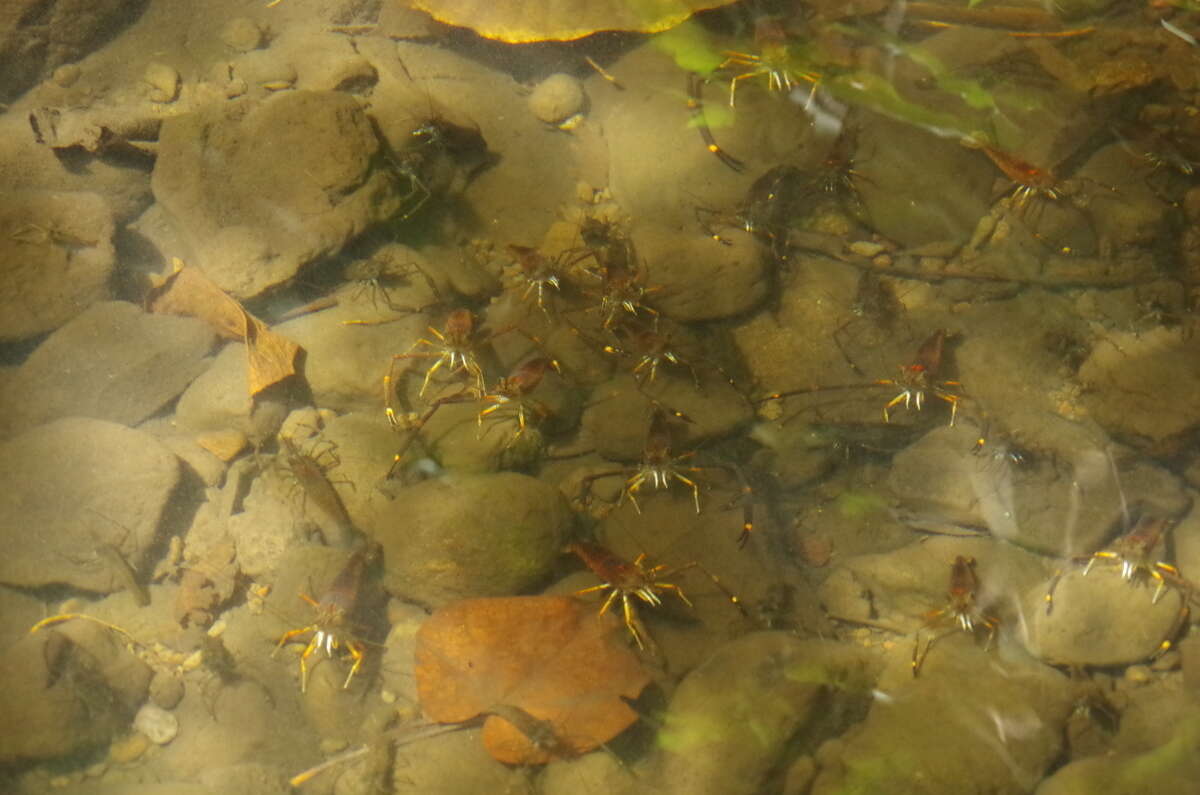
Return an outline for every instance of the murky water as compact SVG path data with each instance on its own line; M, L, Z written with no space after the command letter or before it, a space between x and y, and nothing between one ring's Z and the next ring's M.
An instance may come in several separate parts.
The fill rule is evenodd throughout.
M1198 653L1190 617L1200 559L1197 314L1200 15L1186 3L739 3L703 12L634 3L504 6L421 0L433 16L389 2L213 2L194 9L152 0L81 11L68 3L34 4L2 23L0 262L4 269L1 602L0 779L10 792L814 793L1185 792L1196 775Z

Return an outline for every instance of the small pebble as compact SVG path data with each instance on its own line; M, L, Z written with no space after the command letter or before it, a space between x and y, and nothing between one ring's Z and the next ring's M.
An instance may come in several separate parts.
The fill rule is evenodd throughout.
M173 709L182 700L185 688L183 682L174 676L163 671L157 671L151 681L149 689L149 698L156 705L166 710Z
M1149 682L1153 679L1153 673L1148 665L1138 664L1129 666L1124 673L1124 679L1128 682L1136 684L1145 684Z
M1177 648L1172 648L1165 652L1151 663L1150 668L1154 671L1170 671L1180 667L1182 660L1181 652Z
M116 764L127 764L137 759L148 750L151 744L149 738L140 732L136 731L112 743L109 749L109 760Z
M533 90L528 100L530 109L538 119L544 122L557 125L582 112L585 104L585 97L581 83L575 77L562 73L557 73L545 79Z
M149 86L149 99L154 102L161 103L167 103L172 102L178 97L180 88L180 76L177 70L168 65L159 63L150 63L143 74L143 82Z
M884 251L884 246L880 243L869 241L857 241L849 244L849 250L853 253L865 257L873 257Z
M228 21L220 32L220 40L229 48L237 52L247 52L257 49L262 45L264 37L262 30L256 22L246 17L238 17Z
M148 703L140 708L134 719L133 725L135 729L143 734L156 744L164 745L172 741L178 732L178 721L173 714L154 704Z
M223 462L230 462L246 447L248 440L244 433L234 429L220 430L197 435L195 440L198 446L214 455Z
M273 91L286 89L294 85L298 77L295 67L271 50L250 52L237 59L233 66L233 78L243 80L250 86L256 86Z
M81 76L82 72L81 68L76 64L65 64L55 69L51 77L52 82L61 87L66 88L75 84Z
M893 264L893 260L890 254L882 253L872 258L872 264L878 267L888 267Z
M106 760L101 760L91 765L84 769L83 774L84 778L98 778L106 773L109 768L109 762Z

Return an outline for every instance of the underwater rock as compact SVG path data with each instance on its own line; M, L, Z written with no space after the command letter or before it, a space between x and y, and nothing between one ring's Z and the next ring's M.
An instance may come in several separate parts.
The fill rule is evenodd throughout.
M269 777L260 769L256 780L238 776L233 772L251 768L264 759L294 758L298 749L309 749L315 755L315 743L307 726L296 717L282 721L273 711L283 696L271 697L264 686L247 678L210 689L207 705L200 700L186 699L179 708L185 731L177 741L156 750L161 753L162 769L170 776L191 781L215 782L207 792L218 793L250 792L267 794L281 792L284 777L274 766ZM221 786L227 780L234 782L230 787ZM256 648L265 648L261 639Z
M1174 724L1174 733L1169 741L1141 753L1126 751L1071 762L1040 783L1035 795L1100 795L1124 793L1190 792L1200 777L1200 716L1193 707L1185 718Z
M181 78L179 72L172 66L160 63L151 63L146 67L142 77L142 81L148 89L147 96L152 102L161 103L171 103L179 96Z
M988 213L991 186L996 174L994 166L980 153L967 149L951 138L939 137L918 127L868 114L869 123L863 124L858 134L858 150L873 153L855 164L858 176L855 182L860 198L869 215L872 227L882 235L908 248L944 241L966 242L978 220Z
M946 351L943 377L962 381L962 391L994 413L994 426L1019 429L1033 438L1021 439L1026 445L1038 443L1047 436L1046 445L1059 450L1071 435L1074 444L1083 444L1079 431L1087 427L1082 421L1073 434L1061 426L1064 418L1075 416L1069 398L1074 383L1070 376L1078 366L1076 348L1092 334L1071 299L1048 289L1031 288L1008 300L977 303L954 324L963 332L958 336L952 328ZM1061 416L1044 418L1048 413Z
M0 587L0 649L8 648L27 634L29 627L45 616L45 601L16 589Z
M1147 660L1157 651L1163 641L1177 632L1183 597L1178 590L1169 588L1154 602L1155 585L1127 581L1121 577L1119 563L1102 559L1085 577L1082 567L1069 567L1058 580L1054 588L1052 609L1046 610L1046 586L1035 587L1025 594L1023 601L1027 632L1023 639L1031 654L1054 665L1118 666Z
M316 526L303 521L300 513L303 496L300 486L280 468L272 468L254 479L245 497L242 510L227 518L226 527L236 546L236 555L239 567L244 574L253 577L260 577L278 572L281 561L289 550L305 542L305 534Z
M275 58L296 64L296 75L292 80L307 91L340 91L352 94L368 94L379 79L378 72L371 62L360 53L351 37L326 35L324 31L307 27L289 27L271 41L271 52ZM239 68L235 65L235 74L241 77Z
M226 22L219 34L222 43L236 52L247 52L257 49L263 44L264 32L257 22L247 17L236 17Z
M49 336L19 367L2 390L8 410L2 425L7 430L23 429L65 416L88 417L129 425L143 421L181 393L212 362L207 357L216 340L211 328L196 319L149 314L127 302L102 302L94 305Z
M491 474L448 476L397 489L390 498L377 491L372 500L373 516L363 530L384 547L385 587L390 594L435 607L455 599L480 596L502 596L524 592L547 580L559 554L573 514L559 490L528 476L509 472Z
M1122 519L1126 501L1139 500L1155 505L1162 514L1174 514L1186 507L1187 497L1177 479L1165 470L1143 461L1110 461L1105 441L1078 425L1045 414L1043 424L1062 424L1060 439L1075 435L1074 446L1057 448L1044 447L1015 462L1001 441L983 449L986 455L976 454L972 443L980 434L965 424L934 429L894 457L888 481L910 526L969 526L1036 551L1059 556L1073 555L1099 548Z
M159 151L152 177L153 191L188 249L180 256L199 265L219 287L239 298L251 297L291 278L302 265L335 254L370 225L388 219L401 210L409 187L378 159L379 142L368 118L355 98L336 92L288 91L248 106L218 107L166 120L161 129Z
M481 729L475 728L448 733L399 746L396 751L392 771L393 780L402 781L403 791L414 793L489 793L518 792L528 784L528 771L525 767L505 765L492 758L484 748L480 738Z
M1000 543L989 537L959 537L932 535L889 552L848 556L838 560L831 577L823 583L820 593L830 612L841 617L874 621L904 632L920 630L925 622L921 618L948 606L951 569L959 556L975 560L977 618L993 616L1004 626L1020 625L1030 618L1013 614L1009 607L1028 591L1039 590L1043 595L1053 570L1051 562L1013 545ZM943 613L944 620L929 630L937 632L954 630L956 625ZM940 642L929 659L933 660L942 653L942 645L951 646L948 638ZM907 658L912 649L912 644L902 643L897 654ZM981 620L977 643L982 648L986 643Z
M518 470L527 469L536 461L544 445L544 438L536 425L516 437L517 424L505 422L503 417L486 418L481 426L478 421L480 406L474 402L445 405L435 414L420 432L421 439L410 450L425 449L441 468L459 474L493 472L506 468ZM417 461L416 467L426 466L424 462ZM410 461L416 457L410 453L406 458Z
M5 539L6 553L0 560L0 582L28 587L61 584L108 594L128 586L128 567L136 568L150 548L165 507L180 478L179 460L151 435L101 420L67 417L30 430L0 445L0 481L7 485L0 495L0 536Z
M672 432L671 445L673 453L679 454L707 441L729 435L752 420L752 411L748 401L717 373L702 376L703 392L697 390L689 375L675 376L661 375L641 389L632 375L620 374L593 389L581 418L582 434L598 453L611 460L640 461L646 445L651 412L647 405L647 396L687 417L687 421L668 421ZM698 373L705 374L705 365L697 363Z
M30 194L6 191L0 199L0 226L8 231L0 237L0 281L5 285L0 297L0 341L21 340L55 329L95 302L106 300L112 295L109 281L116 259L113 245L114 221L106 200L97 194L63 192Z
M537 85L529 96L528 102L530 109L538 119L548 124L558 125L584 110L586 99L581 82L573 76L563 73L557 73L548 77Z
M844 723L868 701L872 676L864 651L824 641L803 641L783 632L750 634L718 648L712 657L687 675L674 693L664 716L648 777L656 783L649 791L695 795L748 795L762 791L767 775L780 764L782 755L799 732L812 745L842 729Z
M383 480L392 464L399 442L399 436L392 431L378 404L369 411L347 413L328 421L322 431L316 444L327 444L338 460L335 465L326 469L326 476L338 494L352 521L357 526L362 527L371 514L370 503L375 484Z
M402 721L418 717L420 713L414 670L414 655L417 633L429 614L422 608L395 600L389 607L388 616L391 627L386 639L380 666L380 673L384 691L390 692L397 702L403 705L397 707Z
M252 756L250 760L231 765L208 764L198 774L197 779L205 788L203 793L195 793L195 795L208 795L212 793L254 793L258 795L289 795L296 790L286 782L286 777L277 765L255 761ZM194 795L190 790L175 789L184 785L175 783L161 793L148 788L144 791L144 795ZM256 737L243 737L245 741Z
M62 64L80 60L99 45L113 37L121 27L134 21L145 5L144 0L11 0L0 12L0 61L6 65L0 76L0 102L9 102Z
M706 89L705 116L719 146L731 156L745 161L744 171L737 172L712 155L691 122L685 96L686 76L672 58L656 44L648 42L630 51L608 69L625 86L638 86L636 91L615 91L601 86L590 92L589 126L602 127L608 154L607 182L614 200L635 220L651 218L662 226L691 231L698 240L720 248L701 228L695 215L698 207L723 212L740 206L755 176L772 167L802 157L818 155L812 144L813 126L800 103L781 101L766 90L738 92L736 114L728 111L728 82L715 83Z
M1193 398L1200 390L1200 358L1196 354L1195 342L1184 329L1159 327L1147 332L1108 332L1107 344L1097 345L1080 367L1079 379L1086 389L1081 401L1092 416L1115 436L1133 435L1157 441L1196 428L1200 423L1200 403Z
M185 694L184 682L175 673L160 670L155 673L150 683L149 694L151 702L158 707L165 710L170 710L176 707Z
M639 255L647 261L649 287L655 291L646 298L648 302L676 321L689 322L725 319L749 312L765 298L770 284L758 244L750 234L729 232L722 235L725 245L690 229L684 232L665 226L637 225L631 235Z
M165 745L171 742L178 733L179 726L177 718L170 712L152 703L147 703L142 706L135 715L133 723L134 728L144 734L153 742L158 745Z
M254 89L257 95L263 95L292 88L298 80L297 70L291 59L273 48L268 51L251 51L236 59L227 70L230 77L230 81L241 86Z
M998 659L997 650L987 651L961 631L945 637L928 657L919 678L913 679L906 655L901 654L876 687L875 698L867 718L841 737L841 741L815 756L821 769L811 791L815 795L851 792L886 792L890 795L962 795L966 793L1017 793L1030 791L1061 752L1063 726L1072 708L1072 692L1067 678L1051 668L1023 660Z
M882 330L870 336L861 330L865 323L852 323L863 279L858 269L832 258L799 252L789 258L789 272L780 274L781 284L773 289L771 310L756 313L734 328L733 334L752 381L771 391L809 388L818 383L847 384L894 376L897 365L914 352L900 347L884 317L877 321ZM781 408L785 416L829 423L874 421L887 398L876 387L862 390L789 397ZM811 401L817 411L805 414L804 407ZM849 350L854 364L838 348L844 345ZM813 344L831 337L836 344ZM868 400L880 400L871 406Z
M76 620L26 636L0 655L0 674L7 685L0 691L0 711L16 730L0 732L0 762L56 758L90 747L103 745L127 726L137 704L144 698L151 670L125 650L105 628Z
M180 397L176 409L176 420L179 426L197 432L238 430L257 445L277 432L288 412L286 383L274 386L251 398L247 378L247 356L244 344L230 342L222 349L208 369L192 382Z
M577 795L581 793L604 793L608 795L631 795L644 792L626 764L617 756L606 753L590 753L576 759L551 761L539 777L539 789L542 795Z
M291 319L273 328L305 349L304 375L317 405L339 411L382 412L382 380L392 363L392 356L406 353L417 339L430 336L426 328L428 319L421 314L392 311L382 304L372 308L369 299L349 300L361 287L353 284L338 292L339 302L337 306ZM403 381L408 370L419 370L423 374L435 360L419 357L395 362L393 383ZM423 354L429 349L422 345L414 349L414 353ZM395 300L398 304L408 304L403 295L398 294ZM346 321L365 321L372 324L350 324Z

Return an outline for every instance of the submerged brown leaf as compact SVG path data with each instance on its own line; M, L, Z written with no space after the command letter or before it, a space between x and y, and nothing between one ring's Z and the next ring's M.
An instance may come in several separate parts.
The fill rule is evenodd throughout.
M194 317L210 324L223 338L243 340L247 347L249 392L251 396L295 373L295 361L299 348L297 344L273 332L260 320L249 313L233 298L220 289L201 272L174 259L174 272L152 291L147 302L149 311L159 314L170 314Z
M597 617L595 609L569 597L547 596L473 599L453 603L436 611L417 633L416 678L421 705L430 719L440 722L462 722L485 713L483 741L491 756L509 764L544 764L552 759L584 753L613 738L638 718L622 697L635 698L651 679L624 640L619 624L609 616Z

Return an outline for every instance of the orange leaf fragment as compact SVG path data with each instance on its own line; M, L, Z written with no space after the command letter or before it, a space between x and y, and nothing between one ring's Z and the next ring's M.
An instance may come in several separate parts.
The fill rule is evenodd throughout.
M266 324L246 311L237 301L219 288L200 271L174 259L174 272L152 291L146 304L152 313L195 317L210 324L223 338L243 340L247 347L249 392L251 396L295 373L295 359L300 348L296 343L271 331Z
M473 599L452 603L436 611L417 633L415 680L421 704L430 720L447 723L464 721L487 714L483 729L483 743L494 759L511 764L545 764L553 759L585 753L610 740L638 719L622 697L636 698L651 678L625 641L620 625L611 616L597 617L595 609L569 597L541 596Z

